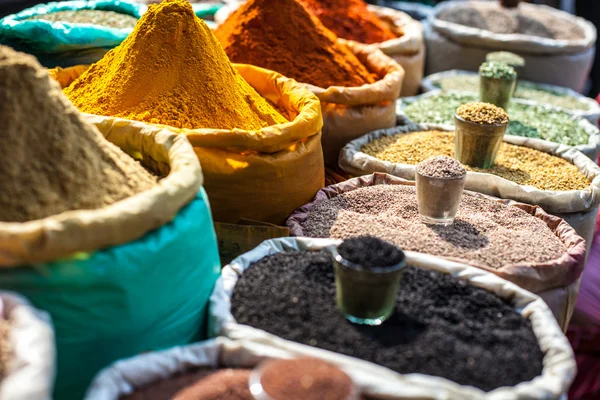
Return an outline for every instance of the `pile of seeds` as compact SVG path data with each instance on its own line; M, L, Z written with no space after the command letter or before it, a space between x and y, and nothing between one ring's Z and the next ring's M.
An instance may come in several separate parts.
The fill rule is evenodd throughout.
M503 51L497 52L491 52L486 55L486 61L490 62L494 62L503 63L515 67L523 67L525 64L525 59L511 52Z
M479 71L480 76L490 79L494 79L511 81L516 78L517 75L514 68L508 65L503 63L493 62L485 62L480 66Z
M580 40L585 37L583 29L574 22L572 18L563 17L552 14L541 8L521 7L514 9L502 8L497 1L489 2L471 2L457 3L440 13L439 19L466 26L480 29L500 34L519 34L561 40Z
M448 179L453 178L458 178L463 176L467 173L465 168L459 161L447 156L441 155L428 158L420 163L418 165L416 170L420 174L427 177Z
M564 191L569 190L581 190L589 187L589 180L575 166L564 159L531 148L502 143L493 167L489 169L481 169L465 166L465 168L472 171L490 173L512 181L521 185L529 185L544 190ZM434 131L423 131L383 137L363 146L361 151L378 159L395 163L416 165L430 157L438 155L453 157L455 148L454 141L454 132Z
M484 125L494 125L505 124L508 122L509 118L505 111L501 108L489 103L477 102L463 104L457 108L456 113L459 117L466 121Z
M395 244L405 250L416 251L459 260L475 265L496 268L512 264L531 264L542 263L558 259L566 253L566 247L543 221L516 207L504 205L492 200L469 194L463 194L455 222L447 226L423 225L418 211L415 187L403 185L377 185L353 190L315 204L302 224L304 236L320 238L335 238L342 239L363 235L372 235Z
M11 320L4 315L3 315L5 310L4 305L2 299L0 299L0 382L6 376L7 372L7 367L10 361L13 351L10 340Z
M270 399L301 400L315 399L326 400L347 400L352 393L353 384L351 379L344 373L334 366L322 360L311 358L301 358L297 359L272 361L264 370L260 380L263 390L268 394Z
M401 373L419 373L443 377L463 385L472 385L487 391L503 386L512 386L532 379L541 374L543 356L529 323L504 300L491 293L441 273L411 267L407 267L401 282L394 314L380 326L355 325L348 321L336 307L336 290L331 255L325 251L281 253L263 258L244 272L235 286L232 297L232 313L238 323L249 325L286 339L370 361Z
M590 105L586 102L576 97L565 94L555 90L541 88L537 85L533 83L520 81L517 84L514 98L525 99L552 106L561 107L569 110L590 111ZM480 81L478 75L474 74L456 74L458 75L443 77L434 83L436 86L445 91L450 91L479 92L479 87Z
M589 140L589 134L581 124L581 118L577 118L565 112L540 106L535 106L513 102L507 111L510 118L507 134L519 136L545 139L554 142L573 146L587 144ZM409 119L416 123L431 123L447 125L454 125L453 117L457 108L464 104L477 101L477 96L469 94L445 92L421 98L406 105L404 112Z
M70 10L66 11L58 11L46 14L32 16L25 19L30 20L43 20L51 22L62 22L76 24L90 24L122 29L133 28L136 24L138 20L137 18L129 15L105 10Z
M15 51L7 47L0 46L0 123L3 128L3 142L0 148L0 179L2 186L0 193L0 221L13 222L23 222L43 218L70 210L97 209L131 196L154 186L157 181L132 158L106 140L93 125L88 124L62 92L59 86L33 57Z
M128 395L119 397L123 400L195 400L199 399L206 400L254 400L249 388L249 379L251 370L239 369L227 369L215 370L211 368L202 368L153 383L139 389Z
M366 268L372 269L382 267L394 266L398 264L405 258L404 254L397 246L372 236L360 236L347 239L337 247L338 254L346 260Z

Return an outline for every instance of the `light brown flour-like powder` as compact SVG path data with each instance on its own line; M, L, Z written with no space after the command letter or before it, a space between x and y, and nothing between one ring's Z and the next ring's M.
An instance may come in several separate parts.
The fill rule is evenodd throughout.
M15 51L8 47L0 46L0 121L2 141L0 147L0 221L11 222L23 222L47 217L71 210L96 209L106 206L150 188L156 183L156 179L132 158L110 143L91 125L87 123L76 109L63 94L59 86L33 57Z

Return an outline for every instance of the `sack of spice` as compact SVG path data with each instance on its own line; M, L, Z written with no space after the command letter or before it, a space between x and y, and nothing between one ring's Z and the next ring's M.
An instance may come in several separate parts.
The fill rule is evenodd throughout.
M518 99L513 99L507 111L510 119L506 135L511 135L529 138L541 139L574 147L593 160L596 160L600 151L600 131L596 125L581 117L574 116L570 113L560 109L546 105L536 104ZM439 90L429 92L422 95L400 99L398 105L399 126L410 122L436 124L453 130L455 110L460 106L477 100L478 96L472 93L456 92L444 92Z
M52 398L52 391L55 375L55 364L56 360L53 328L51 320L47 313L34 308L27 300L15 293L0 291L0 398L10 400L26 399L31 400L47 400Z
M457 217L458 223L443 227L429 226L422 223L417 208L415 184L391 175L377 173L353 179L322 189L312 202L297 210L291 215L287 222L293 236L345 238L359 234L371 234L391 241L404 249L431 254L475 266L493 273L535 293L541 294L552 289L551 296L562 299L553 310L560 323L565 329L572 314L579 284L578 279L583 271L585 263L585 241L562 219L548 214L539 207L508 200L502 200L471 192L463 195Z
M553 85L535 83L535 82L519 80L513 97L523 103L532 104L545 104L559 109L570 114L583 117L593 124L597 126L600 115L600 105L594 100L578 93L571 89ZM433 74L426 77L422 80L421 88L423 92L440 91L462 91L466 92L479 93L479 77L477 73L460 70L452 70Z
M33 58L0 46L0 102L4 112L0 114L4 140L0 150L0 181L0 287L23 294L36 307L50 313L55 326L57 355L57 380L53 398L80 399L95 373L115 360L149 350L183 344L202 338L207 300L220 270L216 239L199 163L188 140L167 130L139 131L116 128L104 136L80 114L64 95L60 87Z
M87 119L108 135L111 131L158 132L164 128L185 136L190 140L201 163L205 179L204 186L211 200L214 219L219 222L235 222L244 219L281 224L293 209L312 197L324 185L324 170L320 138L322 118L318 99L299 84L276 73L252 66L231 64L210 29L194 15L191 5L186 1L174 0L151 6L127 40L74 80L67 79L65 92L79 109L90 114ZM62 70L57 75L66 75L69 71Z
M356 325L349 322L336 307L336 292L330 247L338 245L340 241L327 239L286 238L267 241L225 267L211 298L210 318L214 325L213 334L222 334L232 339L280 349L283 353L318 357L338 365L348 372L367 398L382 399L558 399L566 393L575 375L575 363L571 348L548 308L540 298L488 272L462 264L419 253L405 252L408 266L401 281L394 314L379 326Z
M500 6L499 1L444 1L437 6L424 28L427 52L426 61L426 74L455 69L477 71L489 52L501 50L513 52L524 58L526 64L519 76L524 79L566 87L582 93L594 58L597 33L593 24L585 20L547 6L521 3L517 9L506 9Z
M375 47L341 39L328 29L298 0L283 0L275 2L264 0L248 0L231 14L216 30L216 35L228 56L234 62L249 64L276 71L299 82L316 94L320 101L324 121L322 142L324 159L327 164L336 165L339 152L345 143L371 130L393 126L395 102L400 93L404 74L402 67Z
M69 1L40 4L0 19L0 44L8 45L18 50L33 54L47 67L64 66L95 62L101 58L107 51L121 43L132 31L137 21L146 10L146 6L127 0L110 1L106 0L87 0L85 1Z
M586 240L588 253L593 239L595 223L600 202L600 167L576 149L542 140L512 136L505 136L494 167L488 170L471 168L467 175L466 189L493 196L539 206L549 213L564 219ZM454 156L454 131L439 126L424 124L412 124L385 130L374 131L348 144L342 151L340 158L340 167L347 173L358 176L379 172L386 173L409 180L414 180L416 165L429 157L439 155Z

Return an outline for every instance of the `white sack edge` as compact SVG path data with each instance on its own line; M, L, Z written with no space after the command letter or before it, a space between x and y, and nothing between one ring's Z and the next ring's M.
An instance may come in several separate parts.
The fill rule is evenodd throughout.
M524 382L513 387L499 388L488 393L470 386L462 386L445 379L421 374L399 374L391 370L366 361L285 340L255 328L237 324L231 312L231 295L239 277L253 263L269 255L291 250L318 250L339 244L341 240L302 238L284 238L265 241L258 247L234 260L224 268L212 294L209 312L209 328L212 335L224 335L230 338L278 348L285 352L320 357L343 367L368 396L380 399L419 399L444 400L453 398L468 399L503 400L558 399L566 393L575 376L576 366L572 350L550 310L541 298L521 288L490 273L462 264L415 252L406 252L408 263L423 268L448 273L457 278L465 280L476 286L484 288L513 302L516 310L531 321L534 333L544 354L542 375L529 382Z

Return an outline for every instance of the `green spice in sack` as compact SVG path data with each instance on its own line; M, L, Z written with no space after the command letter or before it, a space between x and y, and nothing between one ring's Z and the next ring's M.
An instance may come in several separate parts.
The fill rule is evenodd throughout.
M541 106L535 106L524 104L512 103L508 110L510 120L507 134L512 135L542 139L573 146L587 144L589 140L589 135L580 123L578 119L563 111L551 109ZM457 108L466 103L477 101L477 96L469 94L449 93L442 93L432 96L424 97L406 105L404 112L409 119L416 123L430 123L448 125L453 125L453 117Z
M31 16L25 20L44 20L52 22L64 22L76 24L87 24L100 25L115 28L133 28L136 24L138 20L136 17L111 11L99 10L69 10L65 11L58 11L46 14Z

